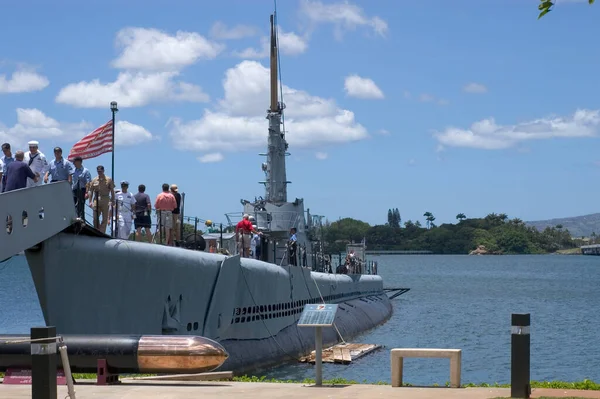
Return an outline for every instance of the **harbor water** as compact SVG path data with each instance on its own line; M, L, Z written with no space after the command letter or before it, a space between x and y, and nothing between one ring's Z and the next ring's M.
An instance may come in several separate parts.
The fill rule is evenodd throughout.
M397 347L448 348L462 348L462 383L508 383L510 379L510 329L511 313L531 313L531 375L533 380L553 380L574 381L586 378L600 382L600 348L597 344L600 328L600 319L595 315L600 306L600 257L547 255L535 256L489 256L400 255L371 257L379 262L379 273L385 278L385 287L404 287L412 289L393 301L394 313L387 323L349 341L383 345L382 349L346 365L324 364L323 378L341 378L372 382L390 382L390 366L389 349ZM28 333L31 326L43 325L43 319L29 271L23 257L16 257L0 264L0 333ZM444 384L449 379L449 359L405 359L404 381L416 385ZM314 378L314 366L300 363L290 363L259 373L270 378L293 379Z

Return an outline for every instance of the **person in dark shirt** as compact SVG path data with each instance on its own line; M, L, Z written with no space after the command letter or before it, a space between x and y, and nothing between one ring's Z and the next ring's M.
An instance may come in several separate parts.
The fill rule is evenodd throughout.
M27 178L32 178L36 183L39 179L33 172L29 166L24 161L24 151L17 151L15 154L15 161L9 164L6 170L6 182L3 186L3 192L7 192L27 187Z
M171 193L173 194L176 200L177 207L172 211L173 223L173 228L175 240L175 245L178 246L181 239L181 220L180 216L181 198L181 194L178 193L178 187L176 184L172 184L170 188Z
M151 213L152 207L149 195L145 193L146 186L141 183L138 187L138 193L134 195L136 203L135 208L135 216L134 223L136 231L136 240L141 242L141 231L144 227L146 239L152 244L151 223Z

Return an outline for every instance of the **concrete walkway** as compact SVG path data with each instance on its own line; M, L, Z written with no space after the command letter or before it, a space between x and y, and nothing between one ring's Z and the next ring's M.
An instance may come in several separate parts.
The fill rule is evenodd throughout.
M300 384L276 383L206 382L142 382L123 379L123 383L116 386L96 386L89 382L77 384L75 388L77 399L97 398L108 399L174 399L221 398L259 399L270 398L303 399L308 397L312 399L337 398L353 399L386 398L421 399L486 399L510 396L510 389L502 388L462 388L458 389L446 388L421 388L411 387L393 388L388 385L369 385L363 384L329 387L317 387ZM561 397L570 396L577 396L593 398L600 398L600 391L576 391L537 389L532 391L532 397L549 396ZM0 385L0 398L5 399L31 398L31 385ZM58 398L65 398L67 394L66 386L58 386Z

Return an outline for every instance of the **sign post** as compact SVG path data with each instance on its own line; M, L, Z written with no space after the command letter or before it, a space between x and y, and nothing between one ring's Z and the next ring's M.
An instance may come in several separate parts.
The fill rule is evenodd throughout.
M315 369L316 373L315 382L315 386L322 386L322 327L331 327L334 321L338 306L337 304L306 304L298 322L298 327L315 327Z

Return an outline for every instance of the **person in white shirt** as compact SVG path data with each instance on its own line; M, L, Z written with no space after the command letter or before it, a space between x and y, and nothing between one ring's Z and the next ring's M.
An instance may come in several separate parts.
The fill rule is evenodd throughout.
M34 173L39 179L36 183L33 179L28 178L27 183L27 187L31 187L38 186L42 184L42 178L49 169L49 165L46 158L44 154L38 150L39 142L37 141L31 141L28 143L29 147L29 151L25 152L24 162L28 164L31 169Z
M125 181L121 181L121 190L115 193L115 198L117 206L117 230L118 234L117 237L121 239L128 239L131 233L131 229L132 221L135 217L135 209L136 201L134 195L128 191L129 182ZM111 213L112 215L112 208Z

